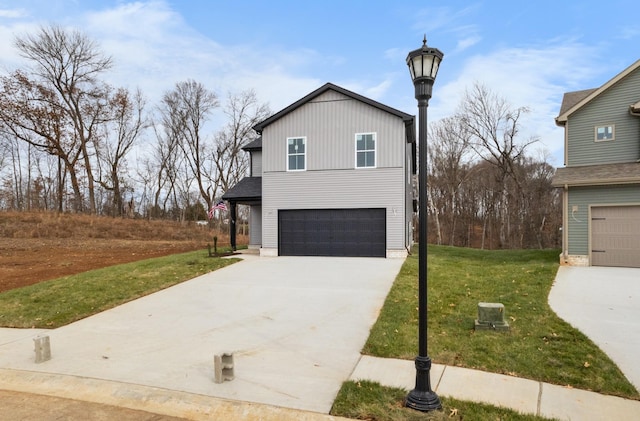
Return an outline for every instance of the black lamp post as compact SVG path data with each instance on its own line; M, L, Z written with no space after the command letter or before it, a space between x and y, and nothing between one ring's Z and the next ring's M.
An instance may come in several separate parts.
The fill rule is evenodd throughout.
M430 411L442 408L440 400L435 392L431 389L430 378L431 360L427 352L427 208L427 107L432 94L432 89L440 63L443 57L443 53L437 49L426 46L426 35L422 47L409 53L406 59L415 88L415 97L418 101L419 115L419 141L419 187L419 273L418 277L419 289L419 353L415 360L416 374L416 381L415 388L407 395L405 406L422 411Z

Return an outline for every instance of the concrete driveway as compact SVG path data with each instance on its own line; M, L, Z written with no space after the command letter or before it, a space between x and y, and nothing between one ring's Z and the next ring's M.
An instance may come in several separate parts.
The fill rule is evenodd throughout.
M562 318L584 333L600 347L619 367L634 386L640 390L640 365L637 360L640 353L640 269L632 268L585 267L559 267L555 281L549 296L549 305Z
M362 347L404 259L293 257L263 258L246 255L244 261L55 330L32 330L0 329L0 368L42 372L121 382L124 394L128 386L141 385L231 399L327 413L343 381L349 378L358 361ZM235 380L214 384L214 354L233 353ZM44 333L50 336L52 359L39 365L34 362L34 336Z

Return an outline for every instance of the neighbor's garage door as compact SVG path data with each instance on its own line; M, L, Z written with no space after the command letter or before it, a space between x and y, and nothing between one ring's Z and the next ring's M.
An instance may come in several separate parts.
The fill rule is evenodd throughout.
M593 207L591 211L592 219L591 223L592 235L592 265L599 266L640 267L640 206L609 206L605 207Z
M279 210L278 216L279 222L279 255L314 256L339 256L386 257L386 209L313 209L311 210Z

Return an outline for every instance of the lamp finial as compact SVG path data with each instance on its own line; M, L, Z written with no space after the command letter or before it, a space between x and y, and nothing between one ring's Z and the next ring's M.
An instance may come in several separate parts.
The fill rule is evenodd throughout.
M426 34L424 34L423 43L423 48L427 47L426 46L427 41L426 36Z

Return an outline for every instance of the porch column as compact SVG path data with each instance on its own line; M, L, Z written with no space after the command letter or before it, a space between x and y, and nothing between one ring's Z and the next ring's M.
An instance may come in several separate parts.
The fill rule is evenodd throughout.
M237 251L236 244L236 202L234 201L230 201L230 243L233 251Z

